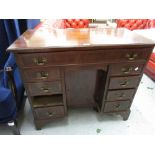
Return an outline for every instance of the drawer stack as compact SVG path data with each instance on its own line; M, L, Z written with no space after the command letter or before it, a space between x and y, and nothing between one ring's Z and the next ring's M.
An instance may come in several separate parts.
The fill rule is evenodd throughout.
M52 62L49 61L48 56L43 56L45 57L40 56L42 55L40 52L38 57L37 53L35 56L30 54L26 55L27 54L22 54L22 57L24 61L22 61L21 69L23 81L24 81L25 85L33 111L35 124L36 124L36 128L39 129L47 122L56 118L64 117L66 114L66 110L67 112L65 97L64 88L63 83L64 85L63 76L64 76L59 67L52 66Z
M127 64L121 63L123 64L114 64L110 65L109 70L109 79L108 86L105 99L104 110L102 110L106 113L111 112L116 112L129 111L133 98L135 94L141 78L141 73L143 69L144 65L143 63L137 64L139 63L125 63Z

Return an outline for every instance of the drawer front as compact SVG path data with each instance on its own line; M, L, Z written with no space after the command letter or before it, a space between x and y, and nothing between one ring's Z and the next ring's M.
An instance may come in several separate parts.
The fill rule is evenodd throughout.
M60 117L64 117L65 115L65 111L64 106L55 106L53 107L38 108L34 108L36 109L34 110L37 117L37 119L51 119Z
M50 82L34 83L28 83L27 85L29 92L31 95L32 96L45 95L58 94L62 93L62 91L61 82L59 81L53 81L55 82Z
M67 64L77 64L79 62L79 58L77 54L74 52L75 53L69 52L59 52L55 53L38 53L32 54L34 53L30 54L21 54L17 56L17 62L23 67L37 67L41 68L39 67L50 66L57 66Z
M138 76L131 76L129 77L112 77L110 78L109 89L116 89L131 88L136 88L139 83L140 79L140 77Z
M111 102L107 102L105 103L104 112L114 112L128 110L129 109L131 105L130 101L126 100L128 101L121 101Z
M126 90L117 90L113 91L115 90L109 91L108 91L106 100L109 101L121 100L125 100L132 99L133 96L135 92L135 89L130 89Z
M141 74L141 73L143 69L144 64L135 64L129 63L131 64L118 64L110 65L109 74L112 75L136 75Z
M150 48L146 48L144 49L107 49L90 51L92 50L86 51L77 51L63 52L49 53L21 54L17 55L17 63L21 63L19 64L23 67L30 67L35 66L33 67L50 66L74 64L101 63L113 62L128 61L135 62L133 61L139 60L146 61L148 57L150 54Z
M49 81L56 80L60 80L60 78L61 78L59 69L45 68L41 68L37 69L24 69L24 71L22 71L24 81L27 82L34 82Z
M110 63L123 61L130 62L134 62L138 60L140 60L144 62L146 61L150 54L150 50L148 53L146 49L110 49L108 50L99 50L92 52L90 51L85 54L86 53L82 53L80 57L81 58L81 62L84 63L101 63L112 62Z

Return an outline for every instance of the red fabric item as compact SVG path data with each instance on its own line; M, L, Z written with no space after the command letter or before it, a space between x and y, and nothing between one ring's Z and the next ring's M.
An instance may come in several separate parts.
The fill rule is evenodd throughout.
M117 28L122 27L126 28L130 30L141 29L145 29L148 24L148 21L150 20L146 19L119 19L115 22L117 22L117 27L119 27Z
M147 24L146 27L147 28L155 28L155 19L150 19Z
M116 21L118 29L119 27L123 27L128 29L131 30L142 29L155 28L155 19L119 19L117 20Z
M56 20L54 24L53 25L54 28L58 28L62 29L69 28L88 28L90 21L89 19L63 19L61 20Z
M90 21L89 19L65 19L63 20L64 24L64 28L88 28Z
M155 63L155 53L152 53L150 59L152 61Z
M155 62L154 62L150 60L149 59L148 65L147 63L146 69L153 73L154 75L155 73Z
M51 26L51 27L60 29L71 28L88 28L89 26L90 20L88 19L59 19L57 20L46 20L42 23L41 23L35 28L37 29L41 27Z
M155 74L154 74L150 71L146 69L145 68L144 73L150 77L151 79L155 80Z

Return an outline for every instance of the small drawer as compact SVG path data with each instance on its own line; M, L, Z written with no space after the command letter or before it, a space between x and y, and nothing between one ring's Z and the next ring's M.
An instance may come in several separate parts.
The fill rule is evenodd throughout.
M34 109L37 119L52 119L62 117L66 116L65 115L65 111L64 106L55 106L53 107L38 108L35 108L35 111Z
M31 101L33 108L49 107L56 106L60 106L64 105L63 102L63 95L61 94L57 94L55 95L51 95L39 96L35 96L31 97Z
M131 104L129 100L125 101L121 101L111 102L107 102L105 103L104 112L114 112L128 110L130 108Z
M108 101L123 100L125 100L132 99L134 95L135 91L135 89L128 89L126 90L114 90L108 91L106 99Z
M131 76L129 77L112 77L110 78L109 89L116 89L131 88L136 88L139 83L140 79L140 77L138 76Z
M136 75L141 74L141 73L143 69L144 64L134 64L130 63L132 64L118 64L110 65L110 71L109 69L110 75Z
M50 82L34 83L29 83L27 84L28 90L31 95L32 96L45 95L60 94L62 93L62 89L61 82L59 81L53 81L55 82Z
M45 81L60 80L61 76L60 75L60 71L59 69L47 68L40 68L36 69L25 69L21 72L23 72L23 78L25 82L36 82Z

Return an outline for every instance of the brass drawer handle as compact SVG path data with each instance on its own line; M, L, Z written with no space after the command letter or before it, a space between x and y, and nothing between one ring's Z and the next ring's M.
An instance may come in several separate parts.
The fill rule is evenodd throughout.
M116 104L115 107L115 108L119 108L120 106L120 104Z
M43 79L41 80L46 79L48 78L48 73L46 72L42 72L38 73L40 74L40 79Z
M41 89L46 93L50 92L49 91L49 89L47 88L42 87Z
M46 61L47 63L47 59L45 58L34 58L33 62L34 60L34 64L35 63L38 65L44 65L45 63Z
M135 53L136 54L126 54L126 56L128 59L129 60L131 61L136 59L135 58L139 55Z
M52 118L53 114L52 112L48 112L47 114L50 118L51 116Z
M129 74L133 69L133 67L129 67L127 68L125 67L120 70L125 74Z
M119 84L123 87L126 87L127 86L129 82L128 81L124 81Z
M122 93L117 97L120 99L124 99L122 98L126 96L124 95L126 94Z

